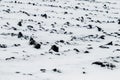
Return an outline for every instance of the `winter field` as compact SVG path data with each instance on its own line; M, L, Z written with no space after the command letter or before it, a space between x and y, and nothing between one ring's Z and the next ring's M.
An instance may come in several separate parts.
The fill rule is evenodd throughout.
M120 80L120 22L120 0L0 0L0 80Z

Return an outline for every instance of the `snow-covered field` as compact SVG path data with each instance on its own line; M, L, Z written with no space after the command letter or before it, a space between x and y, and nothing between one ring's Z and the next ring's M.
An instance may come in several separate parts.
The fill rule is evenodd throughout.
M0 0L0 80L120 80L119 73L120 75L120 0Z

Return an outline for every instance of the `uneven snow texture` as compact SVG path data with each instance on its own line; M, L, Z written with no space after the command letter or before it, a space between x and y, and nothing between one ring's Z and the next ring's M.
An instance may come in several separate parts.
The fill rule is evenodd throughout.
M120 0L0 0L0 80L120 80L119 73L120 75Z

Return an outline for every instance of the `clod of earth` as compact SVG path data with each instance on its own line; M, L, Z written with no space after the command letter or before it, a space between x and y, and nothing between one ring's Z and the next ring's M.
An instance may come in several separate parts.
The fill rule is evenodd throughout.
M61 72L61 71L55 68L51 70L54 72L62 73Z
M37 43L37 44L34 45L34 48L39 49L41 48L41 45Z
M18 34L18 38L24 37L23 36L22 32L19 32Z
M112 41L106 44L107 45L113 45L113 42Z
M51 50L56 51L54 52L59 52L59 47L55 45L52 45Z
M40 69L41 72L45 73L46 71L46 69Z
M35 45L36 43L36 41L31 37L29 41L29 45Z
M7 48L7 45L5 44L0 44L0 48Z
M105 67L112 70L112 69L116 68L116 65L112 64L113 63L105 62L97 61L92 63L92 64L98 65L102 67Z

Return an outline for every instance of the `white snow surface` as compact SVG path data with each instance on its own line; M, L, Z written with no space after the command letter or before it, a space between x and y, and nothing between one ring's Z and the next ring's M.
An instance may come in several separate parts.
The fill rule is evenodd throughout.
M120 75L120 0L0 0L0 80L120 80L119 73ZM60 51L56 52L50 48L55 44ZM31 37L37 42L33 45L29 44ZM36 44L40 44L41 46L39 49L33 48ZM20 31L23 35L19 38L18 38ZM56 69L56 71L53 70Z

